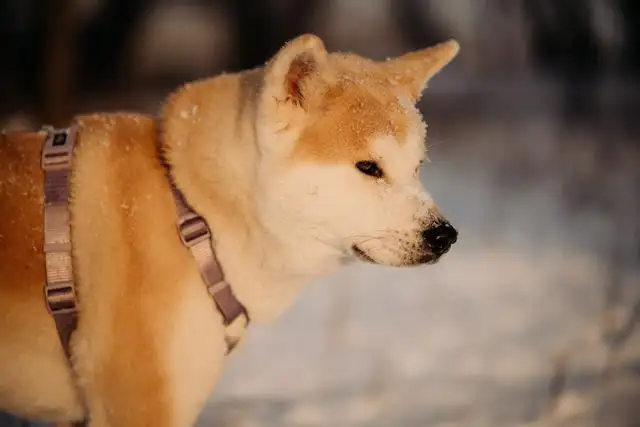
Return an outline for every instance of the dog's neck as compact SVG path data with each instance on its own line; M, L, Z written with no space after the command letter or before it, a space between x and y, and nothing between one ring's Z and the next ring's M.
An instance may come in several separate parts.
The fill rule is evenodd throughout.
M329 273L342 263L342 253L314 239L301 236L274 236L261 224L256 214L254 192L259 186L255 185L255 173L260 154L256 143L255 118L261 71L255 70L238 75L229 75L185 86L168 100L162 116L162 146L177 185L193 208L206 219L212 231L215 251L224 271L225 277L239 300L246 308L252 320L259 322L271 320L283 312L293 301L305 283Z

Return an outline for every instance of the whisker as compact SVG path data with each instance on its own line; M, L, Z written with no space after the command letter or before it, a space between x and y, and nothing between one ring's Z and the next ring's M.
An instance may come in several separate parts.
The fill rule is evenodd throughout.
M428 164L449 164L452 162L448 161L438 160L440 161L429 161Z
M432 143L431 141L427 141L426 145L426 149L429 150L442 145L447 142L446 141L441 139L437 139Z

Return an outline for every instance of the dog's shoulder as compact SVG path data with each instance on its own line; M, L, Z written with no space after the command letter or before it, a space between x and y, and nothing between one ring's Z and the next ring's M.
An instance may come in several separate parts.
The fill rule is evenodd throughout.
M142 149L146 152L157 152L157 139L156 122L152 116L140 114L118 113L101 113L77 116L75 120L79 127L78 150L82 152L93 152L103 157L108 152L111 157L124 156L132 150Z
M159 141L159 134L155 118L147 115L120 113L103 113L76 117L75 121L78 125L78 136L73 168L72 185L74 200L72 207L76 213L76 224L84 218L96 218L101 215L105 216L104 221L118 217L129 220L141 214L140 208L147 200L158 198L164 201L170 194ZM101 200L102 204L96 204L94 200Z

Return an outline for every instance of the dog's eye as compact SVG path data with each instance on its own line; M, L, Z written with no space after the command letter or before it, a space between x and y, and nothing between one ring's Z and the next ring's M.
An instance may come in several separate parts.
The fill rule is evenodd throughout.
M376 178L380 178L383 176L383 172L376 162L372 161L360 161L355 164L357 169L361 172L365 174Z

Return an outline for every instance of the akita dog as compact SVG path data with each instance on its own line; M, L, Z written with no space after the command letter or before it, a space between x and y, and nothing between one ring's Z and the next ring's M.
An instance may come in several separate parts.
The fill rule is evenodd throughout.
M194 210L205 219L212 233L212 245L231 290L253 322L268 322L293 302L305 282L329 273L352 258L389 266L410 266L435 262L456 240L457 232L444 218L419 180L419 169L425 157L426 126L415 105L428 81L457 55L458 43L450 41L379 63L351 53L328 53L319 37L305 34L287 43L264 67L187 84L171 95L158 117L129 114L99 114L76 117L77 136L70 182L70 222L74 275L78 293L79 321L70 342L70 364L42 298L45 270L43 211L43 171L39 162L46 133L6 133L0 139L0 409L31 419L65 423L87 419L93 427L173 427L193 425L213 389L225 361L227 350L226 335L242 335L244 323L230 333L207 291L193 257L176 232L176 212L169 175Z

